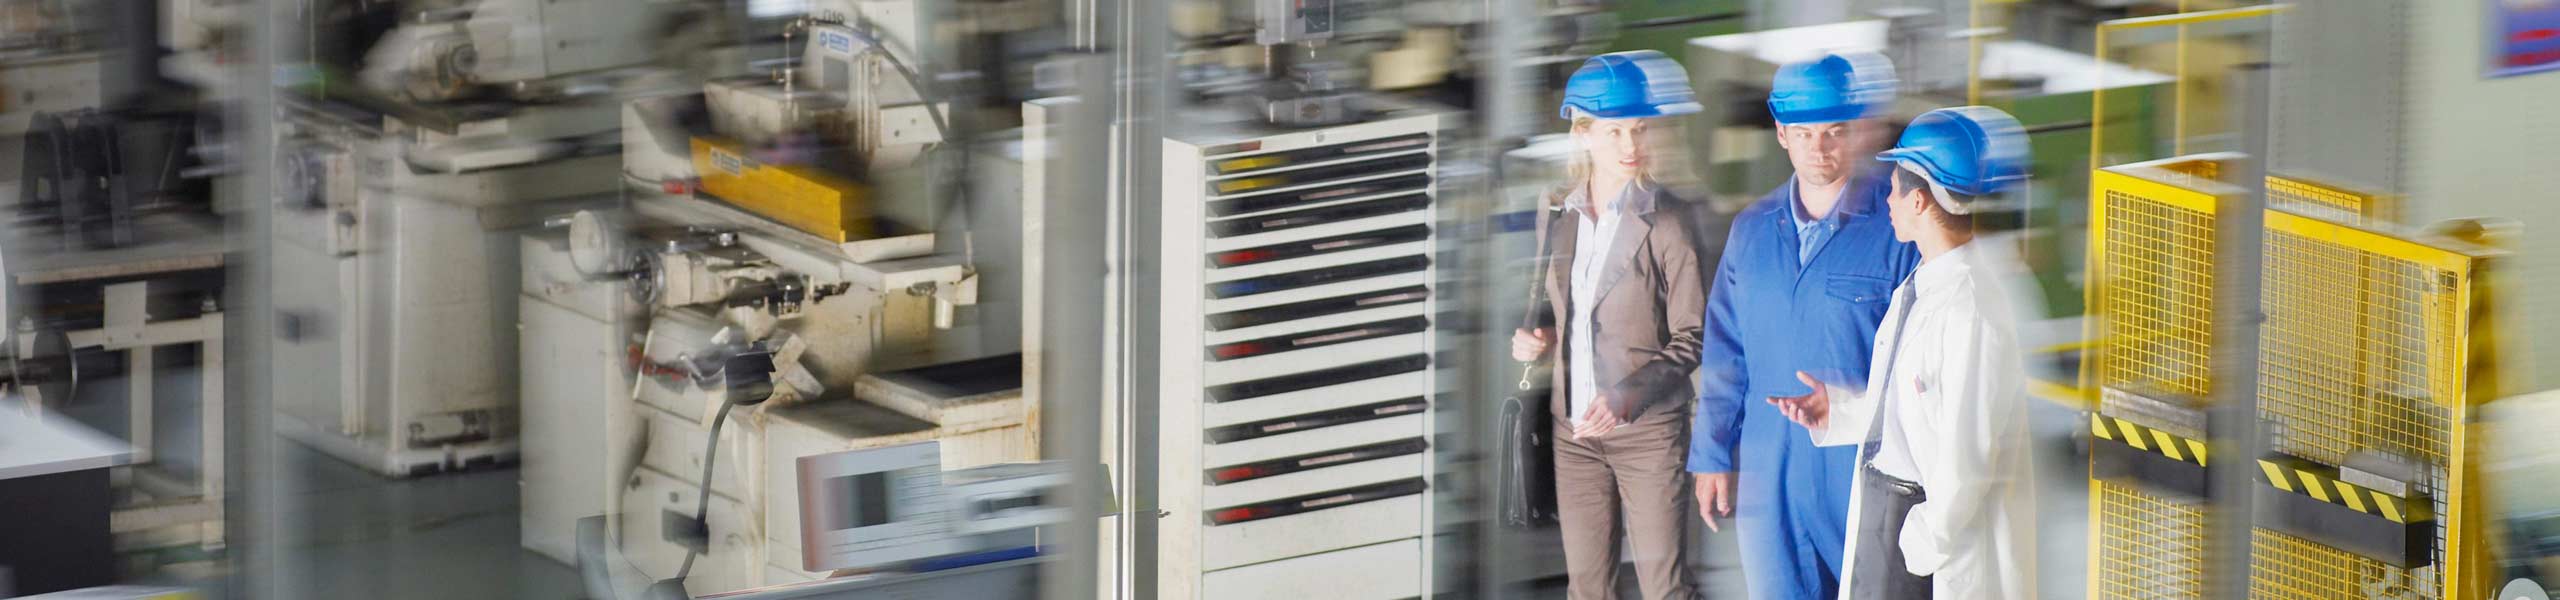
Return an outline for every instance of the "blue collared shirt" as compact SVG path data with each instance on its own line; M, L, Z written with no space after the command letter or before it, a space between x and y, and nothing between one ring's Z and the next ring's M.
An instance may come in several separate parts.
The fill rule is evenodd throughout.
M1808 264L1822 244L1840 229L1840 212L1837 200L1830 214L1818 219L1809 214L1799 193L1799 183L1791 178L1787 184L1789 213L1799 242L1799 267ZM1842 195L1846 196L1847 190L1844 186Z

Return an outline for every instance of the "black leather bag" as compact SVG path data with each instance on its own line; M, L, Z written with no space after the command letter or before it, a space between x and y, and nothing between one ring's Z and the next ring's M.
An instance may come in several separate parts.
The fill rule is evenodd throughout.
M1499 508L1503 525L1515 529L1533 529L1551 526L1556 522L1557 506L1553 461L1552 416L1549 410L1550 386L1532 384L1533 366L1524 366L1522 378L1517 390L1506 398L1501 409L1502 431Z
M1557 512L1551 404L1551 378L1536 377L1536 364L1524 362L1518 388L1505 398L1500 412L1502 441L1497 460L1501 461L1496 505L1504 526L1516 529L1538 529L1555 525ZM1536 265L1531 282L1530 302L1521 327L1536 328L1544 324L1537 317L1548 301L1544 293L1551 268L1547 245L1555 206L1547 205L1538 213Z

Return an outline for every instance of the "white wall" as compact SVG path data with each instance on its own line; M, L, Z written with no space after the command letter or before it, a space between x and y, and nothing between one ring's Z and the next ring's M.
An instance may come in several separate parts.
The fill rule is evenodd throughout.
M2407 221L2422 224L2455 217L2492 216L2518 219L2525 228L2512 249L2520 254L2511 262L2506 319L2525 326L2505 333L2532 355L2503 360L2527 391L2560 385L2560 377L2529 378L2532 372L2560 373L2560 298L2560 149L2560 71L2489 80L2485 75L2486 0L2418 1L2408 15L2411 36L2405 85L2409 102L2407 123Z

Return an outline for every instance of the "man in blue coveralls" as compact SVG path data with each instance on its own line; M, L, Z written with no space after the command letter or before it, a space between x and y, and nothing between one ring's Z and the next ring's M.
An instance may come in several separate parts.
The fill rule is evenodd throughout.
M1896 241L1884 200L1891 190L1888 172L1870 167L1883 133L1877 119L1889 107L1897 83L1889 60L1872 53L1835 53L1814 61L1784 65L1775 74L1769 104L1796 175L1736 215L1707 300L1699 400L1687 462L1703 516L1712 530L1719 516L1735 516L1749 595L1756 599L1831 600L1838 593L1856 447L1817 448L1805 429L1789 420L1763 398L1809 394L1794 372L1803 369L1823 379L1863 388L1873 342L1896 285L1912 272L1920 259L1913 245Z

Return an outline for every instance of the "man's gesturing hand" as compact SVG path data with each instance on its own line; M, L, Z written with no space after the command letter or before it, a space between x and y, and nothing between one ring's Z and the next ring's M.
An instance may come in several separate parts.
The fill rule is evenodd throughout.
M1811 430L1820 431L1827 427L1830 405L1827 386L1800 370L1796 376L1812 390L1809 394L1791 397L1771 396L1767 401L1775 406L1789 419Z

